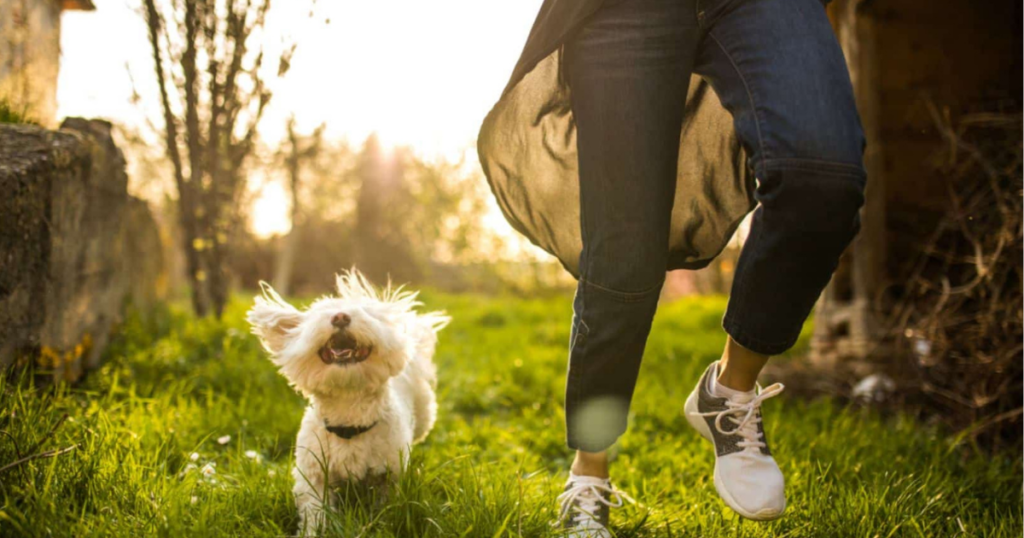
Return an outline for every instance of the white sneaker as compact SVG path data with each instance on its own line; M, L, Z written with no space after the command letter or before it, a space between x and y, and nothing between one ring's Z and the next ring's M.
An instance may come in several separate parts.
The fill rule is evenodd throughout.
M781 516L786 506L783 476L769 449L763 428L760 405L764 400L776 396L785 389L779 382L761 390L759 385L756 394L739 394L727 399L713 394L713 382L717 377L717 361L710 365L686 401L685 412L688 422L705 438L713 443L716 453L714 483L719 494L727 505L742 516L754 520L771 520Z
M560 503L559 519L556 523L561 525L565 532L564 536L571 538L612 538L614 534L608 529L610 508L623 506L624 500L634 502L631 498L614 487L609 480L590 476L580 476L570 473L565 489L557 498Z

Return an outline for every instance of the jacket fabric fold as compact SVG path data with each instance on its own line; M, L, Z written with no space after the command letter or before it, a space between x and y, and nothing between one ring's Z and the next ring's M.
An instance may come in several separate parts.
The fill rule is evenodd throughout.
M478 139L478 152L483 171L500 208L509 223L533 243L555 256L572 275L578 278L578 262L582 246L579 216L579 195L575 124L571 108L571 92L562 75L562 46L567 40L605 0L545 0L506 88L482 124ZM677 178L668 251L668 270L703 268L722 251L747 213L754 208L755 181L733 127L732 116L721 105L711 86L695 75L687 95L679 95L686 100L686 114L681 133ZM717 19L731 0L719 0L708 11Z

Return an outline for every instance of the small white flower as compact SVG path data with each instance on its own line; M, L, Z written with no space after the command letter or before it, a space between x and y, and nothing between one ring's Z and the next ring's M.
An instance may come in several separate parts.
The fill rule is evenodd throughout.
M221 445L225 445L230 442L231 438L231 436L230 435L227 435L220 437L217 439L217 443Z
M190 504L195 505L198 503L198 497L196 496L191 496L190 500Z
M208 463L201 470L202 474L207 477L209 477L215 474L216 472L213 465Z
M189 459L194 462L198 460L200 456L199 453L195 452L194 452L190 454Z
M244 454L247 458L251 459L259 463L262 459L259 453L254 450L247 450Z
M272 469L268 471L268 476L270 476L272 477L276 475L276 471Z

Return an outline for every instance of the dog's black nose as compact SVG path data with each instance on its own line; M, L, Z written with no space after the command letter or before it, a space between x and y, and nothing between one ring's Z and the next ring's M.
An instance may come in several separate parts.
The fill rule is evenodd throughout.
M332 317L331 322L333 326L340 329L348 326L351 322L350 316L344 313L337 313Z

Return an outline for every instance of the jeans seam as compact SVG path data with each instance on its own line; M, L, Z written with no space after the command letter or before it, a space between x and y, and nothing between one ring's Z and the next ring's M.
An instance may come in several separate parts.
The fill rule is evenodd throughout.
M566 442L572 448L578 448L579 443L571 423L575 419L569 414L579 410L581 404L585 373L582 362L585 359L589 328L584 319L587 303L586 279L589 273L590 258L587 251L587 217L586 204L583 199L582 178L578 178L579 193L581 253L578 279L580 283L578 291L580 298L580 304L579 311L575 313L577 318L576 334L569 353L569 366L567 374L567 391L565 403L565 410ZM571 92L572 83L572 66L567 64L565 74ZM577 117L573 100L570 98L570 108L574 122ZM569 399L570 393L572 397L571 403ZM574 366L573 358L577 359ZM582 330L585 326L586 332Z
M709 30L707 35L720 49L734 69L741 81L748 96L754 116L755 127L757 131L758 141L760 148L761 156L760 160L762 163L770 158L764 139L761 126L762 121L761 116L754 93L738 65L732 56L713 32ZM754 174L757 175L756 169Z
M585 286L579 290L580 296L580 310L577 314L576 334L569 353L569 365L567 378L568 390L572 396L571 404L567 398L565 404L565 416L567 444L579 444L570 425L570 411L574 412L579 409L581 400L581 379L584 373L578 361L573 369L573 357L579 357L585 354L585 350L589 328L582 319L585 311L586 297ZM586 333L582 332L583 327L587 328Z
M582 277L579 279L585 286L589 286L613 296L623 302L639 302L653 293L658 292L663 284L663 280L643 290L634 292L628 292L611 289L594 283Z
M808 170L822 173L828 175L839 175L860 178L865 178L867 174L862 165L848 163L837 161L830 161L800 158L777 158L773 159L764 159L760 166L766 170Z

